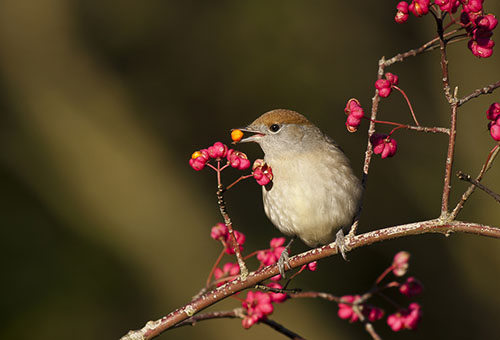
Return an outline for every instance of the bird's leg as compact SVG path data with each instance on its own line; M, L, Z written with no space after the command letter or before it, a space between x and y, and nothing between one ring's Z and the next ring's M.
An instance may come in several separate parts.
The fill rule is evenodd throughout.
M335 244L336 244L337 251L341 253L342 256L345 261L348 261L345 253L346 251L347 250L348 250L345 242L345 238L342 227L337 233L336 236Z
M285 277L285 263L289 268L290 269L291 267L289 263L289 250L291 246L291 245L295 239L295 237L292 237L289 242L286 246L284 250L282 252L278 260L278 266L280 274L284 279Z

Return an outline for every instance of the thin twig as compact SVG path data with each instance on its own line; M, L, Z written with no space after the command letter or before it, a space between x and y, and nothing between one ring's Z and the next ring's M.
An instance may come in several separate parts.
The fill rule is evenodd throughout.
M189 318L179 323L171 328L178 328L184 326L194 326L197 322L206 320L222 318L244 318L245 314L243 308L234 308L236 309L225 311L218 311L205 313L196 315Z
M491 167L494 161L500 150L500 146L498 143L489 153L487 158L481 170L476 178L476 181L481 181L484 175ZM473 193L476 187L475 185L470 185L468 189L465 191L457 205L450 215L451 219L455 219L472 193Z
M305 340L305 338L304 338L290 330L286 328L282 325L278 323L277 322L267 318L263 319L259 322L267 325L275 330L291 339L296 340Z
M380 101L380 97L378 94L377 88L373 97L372 98L372 104L370 120L368 131L366 151L365 152L365 158L363 168L362 187L366 189L367 182L369 169L371 160L373 153L373 148L370 142L370 138L375 132L375 128L378 109L378 105ZM379 65L377 73L377 79L381 79L384 73L386 65L385 57L382 57L379 61L378 65ZM361 211L359 211L355 219L355 222L351 228L350 234L356 234L356 231L358 223L356 223L359 219L359 215Z
M290 293L287 295L291 298L321 298L328 301L333 302L340 303L341 301L342 300L338 297L329 293L312 291L309 291L305 292Z
M280 289L278 288L274 288L267 286L259 284L258 284L253 288L268 292L278 293L285 294L289 294L298 293L302 290L299 288L290 289L284 288Z
M457 177L461 180L463 180L468 182L482 190L486 193L490 195L492 197L499 203L500 203L500 195L496 193L476 180L471 178L471 176L460 171L457 173Z
M482 88L476 89L475 91L468 95L458 100L457 106L460 106L464 104L470 100L484 94L490 94L496 89L500 87L500 80L498 81Z
M446 159L445 168L444 183L442 195L441 214L442 219L448 218L448 214L449 200L451 188L451 178L453 165L455 145L456 144L457 122L457 103L456 92L454 96L452 96L449 79L448 64L446 49L447 43L444 38L443 31L443 24L442 17L435 15L439 39L440 53L441 57L440 62L442 74L442 82L444 95L451 107L450 122L450 130L447 155Z
M196 315L189 318L177 324L173 328L177 328L188 325L193 326L200 321L216 319L225 318L238 318L242 319L246 316L243 308L234 308L236 309L225 311L218 311L205 313ZM298 340L305 340L304 338L276 322L267 318L266 318L259 321L259 322L267 325L275 330L291 339Z
M365 329L371 337L375 340L382 340L381 338L376 332L373 326L366 318L363 314L359 306L359 304L355 303L352 305L352 309L356 314L360 320L365 325Z
M385 68L397 62L401 62L405 59L409 57L417 56L419 54L433 50L441 46L436 43L440 40L439 36L437 36L420 47L415 49L413 49L403 53L400 53L390 58L385 61ZM448 37L463 28L459 28L444 34L443 37ZM453 37L446 42L454 43L458 41L452 41Z
M240 246L237 241L232 227L232 222L226 210L226 206L223 195L224 191L222 184L219 184L217 194L219 209L221 214L228 229L233 244L234 250L240 269L240 276L244 281L248 275L248 270L246 266L240 251Z
M456 103L451 105L451 117L450 130L447 155L445 166L444 186L443 189L441 211L441 217L445 218L448 214L449 199L451 188L451 180L453 165L455 145L456 144L457 122L457 107Z

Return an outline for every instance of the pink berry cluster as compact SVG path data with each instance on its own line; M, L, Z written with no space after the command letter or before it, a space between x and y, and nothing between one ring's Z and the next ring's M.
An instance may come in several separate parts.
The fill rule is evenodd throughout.
M361 295L346 295L341 297L341 301L338 305L339 309L337 315L342 319L347 320L352 323L359 320L359 315L354 311L353 306L359 303L361 299ZM384 315L384 310L378 307L372 306L365 303L361 303L358 307L365 318L366 317L370 322L374 322L380 320Z
M212 239L221 241L225 249L226 253L231 255L235 253L234 251L234 247L230 233L228 228L225 224L221 223L217 223L211 230L211 237ZM237 242L241 252L243 249L243 245L245 242L246 238L244 234L236 230L233 230Z
M283 290L283 286L276 282L269 282L266 286L276 291L265 292L257 291L249 291L245 299L242 303L242 306L245 311L245 316L242 321L242 326L247 329L253 325L264 319L274 311L274 304L282 303L289 298L287 294L280 291ZM267 263L273 264L277 262L274 259L274 254L282 247L277 244L282 244L280 239L271 239L271 244L275 243L273 248L263 251L265 253L264 258L271 257L274 260ZM316 271L316 260L302 267L298 273L300 273L306 268L311 271ZM278 275L270 279L276 281L282 278ZM258 256L262 258L261 251ZM262 259L261 261L261 267L263 264Z
M207 166L219 173L229 166L239 170L245 170L250 168L251 163L246 154L238 150L230 149L224 144L220 142L217 142L205 149L198 150L193 153L189 162L190 166L197 171L201 171ZM266 164L262 159L256 159L252 167L252 175L244 176L245 178L253 176L259 185L266 186L273 178L272 170L270 166ZM210 164L210 160L215 160L216 166ZM221 163L226 159L226 164L221 166Z
M461 15L461 24L465 27L470 39L468 43L468 47L475 56L482 58L486 58L492 55L495 43L491 38L493 34L493 30L497 25L498 21L493 14L483 14L482 7L482 1L468 1L473 4L468 7L470 7L469 11L465 11L465 4L464 6L464 10ZM474 2L478 4L477 6L473 7ZM480 8L478 11L474 11L478 8Z
M487 119L490 120L488 127L491 137L496 141L500 141L500 103L496 102L495 102L490 105L490 106L487 111Z
M379 79L375 82L375 86L378 91L379 96L385 98L389 96L394 86L398 85L399 80L398 76L393 74L389 72L388 72L384 74L385 79Z
M249 291L246 297L242 302L242 306L245 312L242 324L244 328L249 328L256 323L265 318L274 311L273 303L283 303L288 297L286 293L282 292L283 286L277 282L282 278L279 274L271 278L271 282L266 285L272 290L268 292L254 291ZM259 269L276 263L284 249L285 238L281 237L271 239L269 248L256 251L245 258L247 258L255 255L260 264ZM213 272L215 281L212 283L218 287L228 282L235 280L240 272L239 264L231 262L225 263L221 268L218 261ZM224 248L225 254L234 254L233 246L229 230L225 224L221 223L217 223L211 230L211 238L221 242ZM234 230L233 231L241 250L243 250L242 246L245 242L246 238L244 234L238 231ZM317 267L316 260L303 266L295 275L299 274L306 269L310 271L315 271Z
M369 298L374 294L379 294L382 298L386 298L386 294L380 294L383 290L393 288L398 288L399 293L407 297L414 297L420 294L424 290L422 285L415 277L409 277L402 283L395 281L390 282L381 286L381 281L390 273L397 277L404 276L408 270L410 254L404 251L396 254L390 267L387 268L378 279L375 286L368 295ZM346 295L340 298L338 313L339 317L350 322L357 322L360 318L360 313L370 322L378 321L384 317L385 311L381 308L366 303L367 298L360 295ZM417 303L413 302L406 308L400 307L393 313L387 316L386 322L393 331L399 331L405 329L412 330L416 329L422 316L421 306ZM394 305L394 300L389 302ZM358 312L356 312L355 307L357 308Z
M394 156L397 151L397 143L395 139L391 137L393 132L398 129L405 126L402 124L378 121L373 122L378 123L396 125L397 127L388 134L381 134L377 133L372 135L370 139L373 148L373 152L380 155L383 159ZM347 103L344 111L347 115L347 119L345 124L349 132L356 132L360 125L363 118L368 120L372 120L364 115L364 111L359 101L355 98L351 98ZM413 110L405 93L398 87L399 79L397 75L389 72L384 74L384 79L379 79L375 82L375 86L378 96L385 98L389 96L394 88L403 94L408 104L413 116Z
M456 23L462 27L465 28L470 39L468 43L468 47L475 56L482 58L486 58L491 56L493 52L494 42L491 38L493 29L497 26L497 18L492 14L484 14L483 5L484 0L434 0L433 2L429 0L414 0L410 3L403 1L399 2L396 8L397 10L395 20L398 23L403 23L408 20L410 12L418 17L428 14L430 10L437 14L439 10L448 14L452 17L452 23ZM457 12L461 6L460 19L459 21L453 18L452 14Z
M278 260L285 249L284 243L286 238L280 237L271 239L270 243L270 247L267 249L261 250L257 252L257 258L260 263L259 269L263 268L261 267L272 265L278 262ZM298 272L302 272L305 268L311 271L315 271L317 267L317 262L316 261L308 263L301 268ZM270 279L274 281L279 281L283 277L279 274Z
M416 329L421 319L422 315L421 306L416 303L410 303L407 309L402 309L395 313L388 316L387 321L392 330L396 332L405 329L412 330Z
M221 286L227 282L234 280L240 272L240 268L237 263L227 262L222 268L222 269L218 267L214 269L214 276L216 280L217 284L217 286Z
M230 166L239 170L244 170L250 167L250 162L245 154L239 151L234 150L229 148L224 144L220 142L217 142L205 149L202 149L193 153L189 163L194 170L199 171L203 170L204 168L211 159L214 159L220 161L225 158Z
M288 297L286 293L269 291L271 292L253 291L248 291L246 298L242 302L242 306L245 312L245 316L242 321L242 326L247 329L264 319L274 311L274 304L283 303ZM265 285L270 288L279 291L283 289L283 286L276 282L272 282Z

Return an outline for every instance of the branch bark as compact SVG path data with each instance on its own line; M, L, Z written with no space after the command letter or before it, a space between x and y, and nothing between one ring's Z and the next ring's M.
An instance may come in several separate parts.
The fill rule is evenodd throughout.
M253 287L257 284L279 273L278 265L272 265L251 273L244 281L239 278L202 295L158 320L149 322L141 329L131 331L120 339L122 340L144 340L151 339L189 318L208 307L240 291ZM386 240L414 235L430 233L439 233L448 236L455 232L460 232L485 236L496 238L500 238L500 228L460 221L449 222L441 219L430 220L389 227L346 238L346 242L349 249L355 249ZM289 264L293 269L313 261L337 254L337 248L334 242L325 246L313 249L290 258Z

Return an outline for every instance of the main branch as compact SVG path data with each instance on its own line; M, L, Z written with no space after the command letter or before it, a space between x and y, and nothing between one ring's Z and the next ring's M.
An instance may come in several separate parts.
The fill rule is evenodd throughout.
M249 274L246 280L237 279L204 294L158 320L148 322L142 329L131 331L120 339L122 340L147 340L155 337L208 307L240 291L253 287L257 284L278 274L279 270L277 265L271 265ZM440 219L431 220L390 227L354 236L345 240L349 249L355 249L383 241L407 236L430 233L440 233L447 236L455 232L460 232L485 236L496 238L500 238L500 228L460 221L447 222ZM296 268L313 261L337 254L337 248L335 242L325 246L313 249L292 257L289 262L291 268Z

